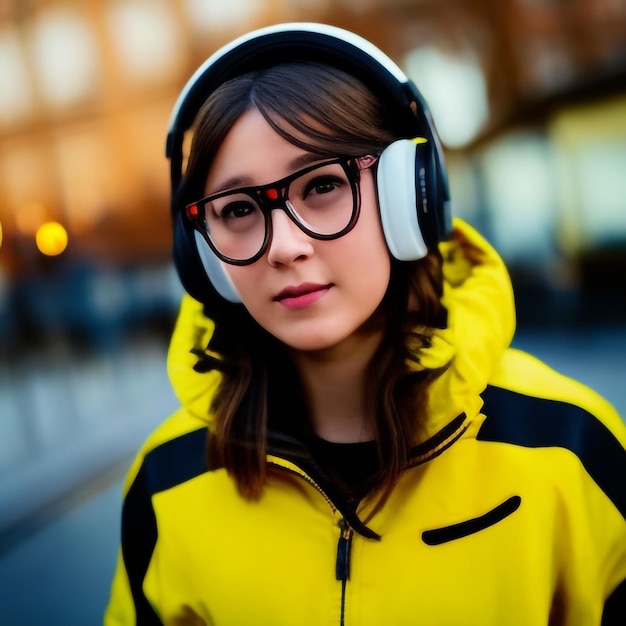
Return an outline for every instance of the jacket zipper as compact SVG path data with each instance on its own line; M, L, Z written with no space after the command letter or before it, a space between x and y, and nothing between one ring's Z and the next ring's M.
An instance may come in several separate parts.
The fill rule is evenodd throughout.
M329 506L334 514L337 512L337 508L331 499L319 485L302 470L298 471L294 469L286 467L275 461L270 460L267 462L283 471L287 472L300 478L313 487L322 496Z
M353 534L353 530L344 518L339 522L340 534L338 542L336 564L336 580L341 581L341 597L340 620L340 626L345 626L345 614L346 592L347 583L350 578L350 566L351 546ZM270 463L286 471L296 475L303 479L318 491L324 498L329 505L333 513L337 513L337 508L332 501L320 486L304 472L288 468L275 461L270 461Z
M339 526L341 530L338 542L336 565L336 579L341 582L342 587L341 594L340 626L345 626L345 614L346 592L347 583L350 578L350 568L351 546L353 533L352 529L345 520L341 520Z

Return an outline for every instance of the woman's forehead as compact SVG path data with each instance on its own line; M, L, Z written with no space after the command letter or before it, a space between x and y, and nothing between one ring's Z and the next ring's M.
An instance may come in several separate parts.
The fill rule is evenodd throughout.
M305 166L320 160L320 155L293 144L288 141L275 131L255 107L245 112L233 126L218 149L209 169L205 189L206 195L237 187L264 184L288 175Z

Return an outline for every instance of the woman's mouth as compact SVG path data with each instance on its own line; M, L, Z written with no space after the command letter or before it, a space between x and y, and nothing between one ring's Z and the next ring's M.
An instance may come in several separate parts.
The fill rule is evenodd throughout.
M306 283L292 287L288 287L281 291L274 299L277 302L289 309L294 310L303 309L309 307L320 299L330 291L332 284L314 284Z

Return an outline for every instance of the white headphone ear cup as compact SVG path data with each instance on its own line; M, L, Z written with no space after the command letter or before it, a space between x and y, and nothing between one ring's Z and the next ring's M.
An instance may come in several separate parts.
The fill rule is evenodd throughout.
M377 186L379 207L384 234L389 251L396 260L407 261L420 259L427 255L428 249L419 225L417 208L418 192L423 195L416 179L417 144L413 140L403 139L392 143L380 154L377 170Z
M223 263L213 252L200 233L194 230L195 245L204 270L210 282L218 293L225 299L232 303L241 303L241 299L225 268Z

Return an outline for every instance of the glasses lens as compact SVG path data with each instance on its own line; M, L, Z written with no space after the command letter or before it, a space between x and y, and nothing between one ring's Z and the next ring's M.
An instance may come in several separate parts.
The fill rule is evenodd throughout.
M255 200L245 193L235 192L207 201L204 205L204 216L208 236L218 251L226 257L241 261L249 259L256 255L262 247L265 237L266 224L264 214Z
M318 235L329 236L341 233L351 222L356 208L355 188L350 179L346 167L340 163L329 163L305 173L292 181L289 190L288 196L290 205L297 218L306 229Z

